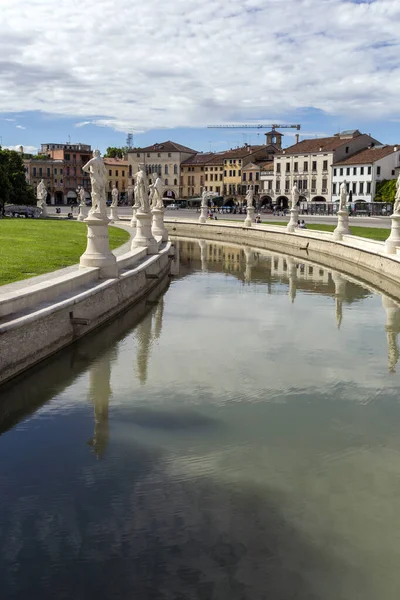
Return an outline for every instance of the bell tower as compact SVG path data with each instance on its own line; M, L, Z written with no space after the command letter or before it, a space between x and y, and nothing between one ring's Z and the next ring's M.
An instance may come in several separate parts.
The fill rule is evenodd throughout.
M274 129L273 129L265 134L266 138L266 145L275 145L280 151L282 148L282 140L283 134Z

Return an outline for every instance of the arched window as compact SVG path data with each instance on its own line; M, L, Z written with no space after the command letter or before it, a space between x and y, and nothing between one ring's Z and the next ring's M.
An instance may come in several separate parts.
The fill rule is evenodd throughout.
M165 174L168 175L168 165L165 165Z
M168 179L165 179L165 185L168 186Z
M177 179L174 179L174 184L176 187L177 183Z
M178 166L176 163L174 166L174 174L178 174Z

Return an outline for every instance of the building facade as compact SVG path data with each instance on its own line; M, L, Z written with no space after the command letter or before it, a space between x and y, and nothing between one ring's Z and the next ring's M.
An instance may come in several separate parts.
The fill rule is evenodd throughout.
M119 192L119 200L121 204L127 202L128 176L128 159L111 158L105 157L104 162L107 172L108 181L107 184L107 199L112 200L111 192L114 186L115 185Z
M181 165L182 189L182 198L190 198L201 197L202 189L205 185L205 169L214 158L216 154L212 153L198 153L185 160Z
M35 193L38 183L43 179L48 191L48 203L55 204L67 204L76 202L79 188L83 187L89 200L91 188L89 174L82 172L82 166L92 157L91 145L79 144L41 144L40 154L24 159L25 172L27 181L34 187Z
M133 194L134 178L139 169L139 164L144 163L149 184L153 182L158 173L164 184L164 198L168 201L172 201L183 196L183 180L181 170L181 164L191 157L198 153L194 150L171 141L166 142L143 148L135 148L129 151L128 156L128 170L129 182L128 187L129 195Z
M333 164L351 156L362 149L366 148L371 144L380 144L377 140L366 134L362 134L357 130L350 130L327 138L307 139L299 142L283 150L281 154L275 157L274 164L274 202L278 207L287 208L289 204L291 190L294 184L298 186L300 193L300 201L311 201L325 203L332 203L332 186Z
M254 146L246 145L240 148L230 150L224 153L223 157L224 161L224 187L223 191L225 196L238 196L244 198L248 188L247 181L244 185L242 173L243 168L250 163L257 163L260 161L273 160L274 156L279 150L278 146L270 145Z
M384 180L395 179L397 170L400 166L400 145L375 145L356 153L347 159L337 161L333 166L332 191L332 199L335 203L339 201L340 189L341 184L346 181L348 193L352 202L361 202L369 203L374 201L377 183Z

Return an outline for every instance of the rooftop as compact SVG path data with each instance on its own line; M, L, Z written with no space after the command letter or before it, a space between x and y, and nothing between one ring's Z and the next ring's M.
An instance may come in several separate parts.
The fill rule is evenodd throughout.
M367 164L371 164L395 152L395 148L400 150L400 144L398 145L376 145L362 150L343 160L333 163L336 165L350 165Z
M256 152L260 150L269 148L271 146L259 145L254 146L248 145L242 146L244 147L229 150L225 152L221 155L223 159L238 158L243 158L248 155Z
M203 165L206 163L213 161L215 155L216 154L208 152L210 153L198 153L182 162L182 166L191 165Z
M169 140L164 142L155 144L151 146L146 147L142 148L133 148L129 150L129 153L148 152L146 153L155 152L177 152L192 153L194 154L198 152L190 148L174 142Z
M363 135L357 130L349 130L333 136L324 138L308 139L303 140L285 149L284 150L284 154L300 154L333 151L340 147L340 146L348 144L348 140Z
M104 157L104 163L108 165L121 166L128 166L128 160L126 159L114 158Z

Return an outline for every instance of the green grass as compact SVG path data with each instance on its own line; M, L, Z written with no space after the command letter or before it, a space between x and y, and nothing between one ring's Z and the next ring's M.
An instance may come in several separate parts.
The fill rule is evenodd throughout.
M350 228L352 235L371 239L379 241L385 241L390 234L390 229L384 228L376 228L352 226L350 222ZM310 230L323 231L332 232L336 228L336 224L332 225L324 224L311 224L307 223L307 229ZM285 226L287 225L287 222L275 221L262 221L262 224Z
M87 228L85 224L74 221L19 219L0 219L0 285L36 276L78 263L80 257L86 249L87 237ZM112 250L129 240L129 233L116 227L109 227L110 246Z

